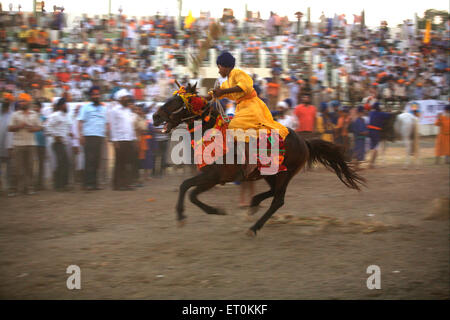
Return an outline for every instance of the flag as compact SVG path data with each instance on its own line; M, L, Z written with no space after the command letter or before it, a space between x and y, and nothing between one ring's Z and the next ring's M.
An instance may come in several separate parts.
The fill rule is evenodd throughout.
M193 11L189 10L189 14L188 15L185 19L184 23L184 27L187 29L190 29L192 24L193 23L195 22L195 18L192 16L192 12Z
M354 24L357 23L361 23L362 21L362 16L360 16L353 14L354 18Z
M429 20L428 18L426 22L426 26L425 33L423 43L428 44L430 41L431 22L430 18Z

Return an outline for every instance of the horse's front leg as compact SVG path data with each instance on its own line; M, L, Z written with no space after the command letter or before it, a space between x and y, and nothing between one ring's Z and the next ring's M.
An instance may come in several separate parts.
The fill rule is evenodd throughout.
M200 173L200 174L194 177L188 179L182 182L180 186L179 195L176 207L177 219L180 222L185 221L183 220L187 217L183 214L184 210L184 198L187 191L192 187L197 185L203 180L205 175L204 173Z
M210 206L200 201L197 196L201 193L202 193L210 189L216 185L216 183L214 183L210 182L210 183L198 186L195 189L191 191L190 196L189 196L192 203L196 205L200 208L206 213L209 214L224 215L227 213L223 209Z

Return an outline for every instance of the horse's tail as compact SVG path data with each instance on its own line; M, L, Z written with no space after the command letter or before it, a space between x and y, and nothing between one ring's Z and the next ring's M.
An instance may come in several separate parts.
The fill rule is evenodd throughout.
M341 181L348 187L353 189L360 190L360 188L358 184L365 185L365 179L357 174L345 161L344 151L344 147L334 144L330 142L318 139L305 140L305 141L309 149L310 155L308 161L308 167L315 163L319 162L327 168L333 170Z

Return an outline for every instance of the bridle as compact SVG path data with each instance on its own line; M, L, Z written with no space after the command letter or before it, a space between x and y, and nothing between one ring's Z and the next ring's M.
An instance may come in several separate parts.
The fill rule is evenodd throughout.
M174 111L170 113L166 110L167 106L162 106L160 110L162 111L169 120L173 120L173 115L177 114L185 110L186 110L189 116L181 119L180 121L183 122L190 119L194 120L203 116L208 110L210 115L212 107L205 102L206 107L203 107L197 111L190 101L191 97L198 97L198 95L194 93L187 92L184 86L180 86L179 90L178 90L173 93L173 97L178 97L182 99L183 103L179 108Z
M195 93L188 92L184 86L181 86L176 82L179 87L178 91L174 91L172 99L177 97L182 98L183 104L173 112L169 112L167 109L167 105L165 104L161 107L159 111L169 122L174 120L173 116L183 111L186 111L188 116L180 119L179 122L185 122L188 120L189 123L200 118L208 122L210 118L213 109L217 109L217 110L222 116L225 122L229 122L230 118L226 114L223 107L218 99L214 99L214 103L207 103L204 99L200 97ZM194 97L202 99L201 101L205 104L199 107L194 105L193 105L191 101Z
M167 107L165 103L164 105L160 107L159 112L163 114L161 115L166 118L170 121L171 120L173 120L173 115L174 115L180 112L184 109L184 105L181 105L178 109L173 112L169 112L167 109Z

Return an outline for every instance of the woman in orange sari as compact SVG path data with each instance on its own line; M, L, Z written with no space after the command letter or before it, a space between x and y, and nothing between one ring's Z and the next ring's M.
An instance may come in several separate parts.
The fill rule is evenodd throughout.
M436 120L435 125L439 127L439 133L436 138L435 151L436 160L434 161L438 164L441 156L445 156L446 160L446 164L449 164L450 148L450 106L446 106L444 114L440 114Z

